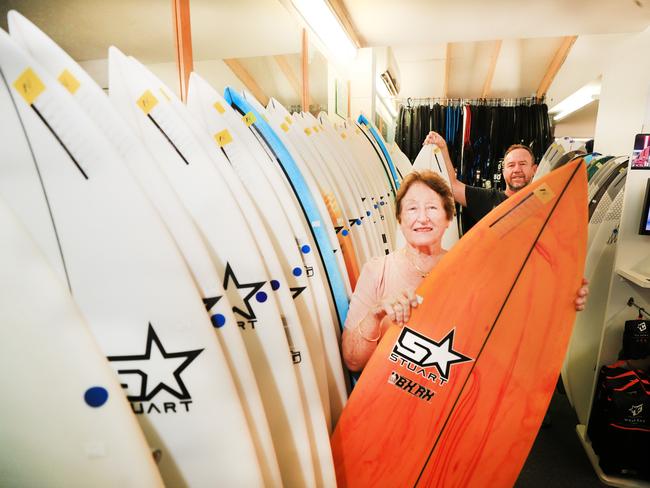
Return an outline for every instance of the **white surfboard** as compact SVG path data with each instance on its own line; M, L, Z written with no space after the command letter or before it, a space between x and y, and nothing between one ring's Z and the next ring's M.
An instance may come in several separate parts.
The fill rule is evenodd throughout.
M141 430L116 378L64 284L56 275L21 223L16 218L4 202L0 200L0 353L0 365L4 372L0 377L3 399L0 403L0 479L4 486L95 486L162 487L162 480Z
M275 294L269 281L282 277L270 277L250 230L238 204L190 127L178 121L178 117L167 97L171 95L159 86L152 86L150 73L138 63L126 57L115 48L111 48L109 55L109 91L111 99L122 114L138 125L144 141L198 226L214 259L237 318L262 396L284 484L314 485L315 481L310 444L299 387Z
M166 484L182 486L202 482L230 484L236 481L262 485L262 478L256 462L252 468L245 459L255 459L255 450L227 364L190 275L165 227L114 149L72 99L70 94L22 51L4 32L0 32L0 66L11 87L3 84L2 112L4 133L23 131L10 139L20 157L2 158L1 192L26 224L37 242L55 260L104 353L117 373L150 445L160 453L160 470ZM35 227L46 222L43 213L51 219L49 226Z
M325 357L328 391L332 424L335 423L347 398L347 390L338 343L339 339L338 332L339 328L332 298L328 290L327 279L321 262L317 255L317 249L300 208L286 180L281 174L271 149L261 140L257 138L252 128L217 93L210 93L210 100L215 100L212 105L217 117L223 119L236 137L240 140L253 157L248 163L254 168L248 170L263 175L270 185L269 189L277 198L287 218L298 246L301 250L306 273L313 292L321 330L322 343L325 350ZM200 79L194 72L191 76L190 91L198 82L191 83L193 78ZM209 115L215 116L214 112Z
M594 372L598 367L598 356L606 304L613 267L622 208L624 184L621 184L605 215L595 214L591 221L598 221L593 227L591 222L589 232L594 234L585 263L585 277L590 281L590 295L584 310L577 315L562 371L562 377L568 397L576 412L580 424L587 425L589 412L591 408L595 378Z
M225 294L212 260L197 230L177 196L151 157L128 124L119 115L103 91L73 59L28 20L16 12L12 11L7 15L12 36L45 68L65 86L86 113L101 129L111 141L158 211L177 244L194 278L218 335L231 372L238 372L233 376L257 450L257 454L266 484L279 484L281 479L266 417L251 365L229 301Z

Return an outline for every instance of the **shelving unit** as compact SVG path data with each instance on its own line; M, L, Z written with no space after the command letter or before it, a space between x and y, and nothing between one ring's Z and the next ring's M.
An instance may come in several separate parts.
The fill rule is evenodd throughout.
M650 310L650 236L638 234L644 194L650 171L635 169L628 167L623 207L614 264L615 273L613 273L609 285L609 292L603 322L598 359L595 370L589 408L589 419L598 374L601 366L615 362L621 349L625 321L637 317L637 310L627 305L631 296L635 303L646 310ZM600 467L598 457L594 452L587 434L587 425L579 424L575 429L581 443L600 480L607 485L621 487L650 488L650 482L605 474Z

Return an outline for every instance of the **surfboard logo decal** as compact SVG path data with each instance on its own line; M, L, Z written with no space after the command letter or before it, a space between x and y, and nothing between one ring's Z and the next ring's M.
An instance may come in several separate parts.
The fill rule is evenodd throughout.
M253 328L256 321L256 316L250 302L253 297L259 302L264 302L267 298L266 294L261 289L265 283L264 281L260 282L242 283L239 282L231 266L227 262L224 278L223 286L226 291L231 283L234 285L239 295L239 290L246 289L251 289L245 297L241 297L241 307L234 305L232 308L233 312L246 319ZM244 322L237 322L240 327L244 328Z
M455 332L455 328L450 331L440 342L438 342L407 327L404 327L401 332L394 346L390 357L391 361L395 362L393 355L398 356L412 365L418 366L423 369L433 367L437 369L441 377L445 382L449 380L450 373L452 365L469 361L473 361L473 359L453 349L453 341ZM413 371L414 369L407 364L400 362L400 364L408 369Z
M435 394L435 392L412 380L393 371L392 371L388 379L388 383L391 384L412 395L419 399L429 402Z
M188 412L191 401L191 396L183 380L180 376L204 349L200 349L185 351L167 352L151 323L149 323L144 353L124 356L110 356L106 359L115 364L116 370L122 381L121 386L126 391L128 400L132 403L132 408L136 414L156 412L161 413L176 412L177 403L166 401L161 404L157 404L152 401L160 392L164 391L179 400L182 407ZM147 408L140 402L151 402Z

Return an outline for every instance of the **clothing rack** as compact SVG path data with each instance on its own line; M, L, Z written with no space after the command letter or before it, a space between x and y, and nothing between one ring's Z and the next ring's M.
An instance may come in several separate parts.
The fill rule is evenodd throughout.
M528 97L506 98L455 98L433 97L415 98L411 96L406 98L397 98L396 101L408 107L413 107L417 105L429 105L436 104L458 106L466 105L487 106L495 106L512 107L522 105L526 106L544 103L546 97Z

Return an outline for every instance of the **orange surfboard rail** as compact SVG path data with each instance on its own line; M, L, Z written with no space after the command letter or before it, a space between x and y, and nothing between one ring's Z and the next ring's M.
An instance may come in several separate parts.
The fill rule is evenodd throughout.
M481 220L441 261L416 292L423 298L405 328L391 327L366 366L340 418L331 440L339 487L512 487L533 443L557 381L575 317L574 299L581 284L586 250L587 224L587 179L584 161L578 160L556 170L512 196Z
M353 244L347 228L343 226L339 226L338 223L342 218L342 214L337 202L333 194L324 194L323 192L322 196L324 200L336 232L337 238L340 244L350 283L351 289L354 290L360 273L358 262Z

